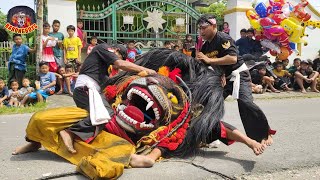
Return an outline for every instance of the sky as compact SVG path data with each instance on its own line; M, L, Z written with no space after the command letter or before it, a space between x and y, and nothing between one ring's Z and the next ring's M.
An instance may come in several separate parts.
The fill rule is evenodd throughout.
M7 13L9 10L10 9L15 6L22 5L28 6L33 9L34 9L34 0L0 0L0 11L4 13L4 14L8 14Z

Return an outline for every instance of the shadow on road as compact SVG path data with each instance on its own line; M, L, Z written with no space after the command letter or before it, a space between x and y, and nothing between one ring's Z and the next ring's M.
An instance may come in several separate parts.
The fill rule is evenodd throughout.
M61 162L70 163L59 156L46 150L39 150L39 151L27 153L26 154L14 155L9 159L12 161L27 161L31 160L50 161Z
M210 160L213 161L221 160L226 161L230 161L238 164L242 166L246 173L247 172L251 172L253 169L256 162L255 161L247 160L240 159L226 156L227 153L228 155L228 152L222 151L218 151L210 149L202 149L198 151L197 156L204 160L203 162ZM199 162L195 162L196 164L201 163Z

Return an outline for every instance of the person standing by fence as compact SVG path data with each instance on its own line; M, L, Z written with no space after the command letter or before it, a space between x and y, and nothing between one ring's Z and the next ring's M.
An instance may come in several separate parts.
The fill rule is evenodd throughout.
M60 21L58 20L54 20L52 24L53 32L49 33L49 36L56 38L57 42L58 42L56 46L54 47L53 52L54 50L54 55L56 63L60 66L60 67L64 65L64 61L62 56L63 54L63 45L62 43L64 39L64 35L60 32L59 33L60 25Z
M36 47L34 48L33 49L28 47L27 45L23 44L22 36L19 34L15 34L13 37L13 39L15 43L12 48L12 53L9 59L8 66L9 71L9 75L8 84L10 84L13 79L17 80L19 84L19 87L22 87L22 79L24 78L27 67L26 62L27 56L29 52L31 53L35 53L36 51Z

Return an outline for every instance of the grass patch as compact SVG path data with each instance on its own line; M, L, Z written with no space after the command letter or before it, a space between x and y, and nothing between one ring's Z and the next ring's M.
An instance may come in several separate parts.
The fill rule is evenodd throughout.
M18 114L31 113L39 111L46 109L47 105L47 103L43 102L39 102L41 103L37 103L34 105L29 106L25 107L4 107L0 108L0 113L1 115L6 114Z

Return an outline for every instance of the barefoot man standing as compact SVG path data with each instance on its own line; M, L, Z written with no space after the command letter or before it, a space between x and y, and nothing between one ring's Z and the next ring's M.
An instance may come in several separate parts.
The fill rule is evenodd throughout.
M221 78L227 82L224 88L224 99L231 94L238 102L238 106L241 119L246 132L249 137L268 146L272 144L273 141L271 136L276 132L270 129L267 118L263 112L253 101L251 89L251 78L248 70L241 56L239 56L233 39L227 34L222 32L218 32L215 17L211 15L202 15L197 22L201 37L206 41L202 47L200 52L198 52L196 58L206 64L220 67L224 72L224 77Z

